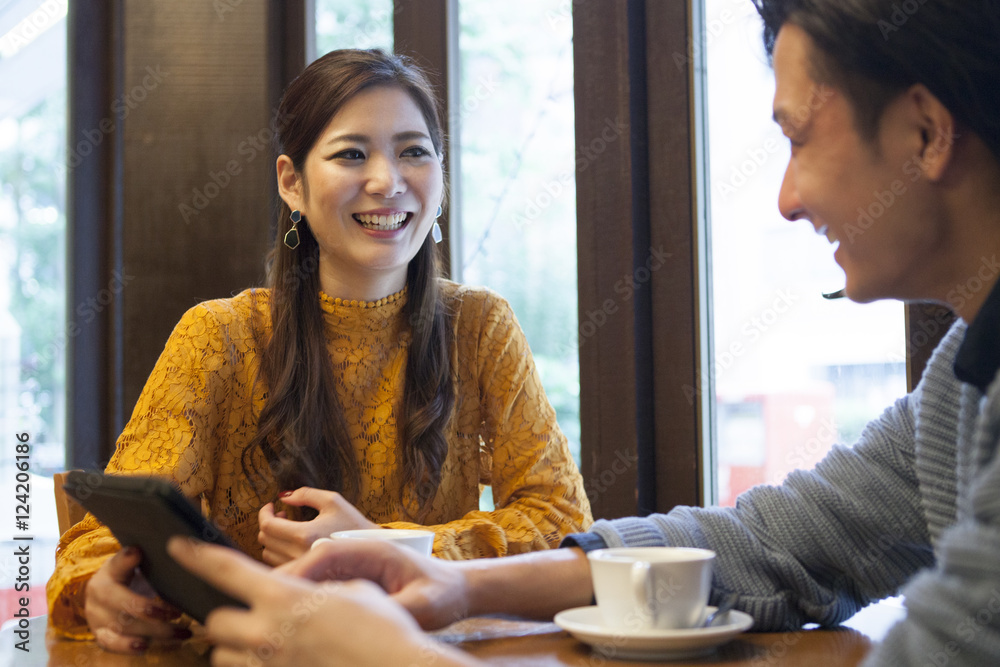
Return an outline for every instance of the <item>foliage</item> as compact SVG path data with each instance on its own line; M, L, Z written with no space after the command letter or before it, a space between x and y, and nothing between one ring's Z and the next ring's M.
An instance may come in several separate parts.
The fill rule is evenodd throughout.
M0 155L0 245L6 249L4 270L7 274L0 284L8 287L9 311L21 328L20 348L21 358L18 418L26 418L34 443L57 443L61 451L64 434L65 348L66 223L65 218L65 86L19 118L4 119L0 132L5 148Z
M451 114L451 133L459 138L462 190L460 194L461 250L457 255L463 282L489 285L510 301L531 346L544 386L575 452L579 452L579 376L578 357L574 123L571 24L559 1L496 3L462 2L460 9L460 84L458 109Z
M316 43L317 55L322 55L332 50L344 48L371 48L378 47L388 50L392 49L393 43L392 0L368 0L361 2L354 0L319 0L316 4Z

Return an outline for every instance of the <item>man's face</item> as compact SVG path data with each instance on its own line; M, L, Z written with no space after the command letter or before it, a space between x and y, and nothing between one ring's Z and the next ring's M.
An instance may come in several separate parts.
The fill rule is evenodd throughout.
M856 131L852 106L839 90L814 82L811 73L812 40L802 29L787 23L778 34L773 54L776 88L773 114L791 143L791 156L779 194L779 211L789 220L806 219L836 247L834 258L845 272L847 295L854 301L865 302L883 298L926 298L935 294L942 278L934 267L941 265L938 254L946 240L946 230L930 185L922 178L919 157L926 143L904 95L890 103L883 116L875 143L869 143Z

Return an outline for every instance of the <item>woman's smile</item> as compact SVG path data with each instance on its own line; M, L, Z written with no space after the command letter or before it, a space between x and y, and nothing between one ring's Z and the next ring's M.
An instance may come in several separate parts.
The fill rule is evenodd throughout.
M356 213L351 217L367 230L379 232L391 232L396 231L402 228L411 220L413 216L412 212L402 211L394 211L383 209L378 210Z

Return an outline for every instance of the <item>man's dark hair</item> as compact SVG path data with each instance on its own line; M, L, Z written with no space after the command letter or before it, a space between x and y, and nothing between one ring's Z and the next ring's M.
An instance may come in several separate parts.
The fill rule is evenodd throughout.
M776 36L783 25L790 23L804 30L818 47L813 56L813 79L841 90L854 107L856 128L869 142L875 139L882 114L889 102L913 84L922 83L948 108L962 126L981 138L1000 161L1000 0L752 0L764 22L764 42L768 55L772 55Z

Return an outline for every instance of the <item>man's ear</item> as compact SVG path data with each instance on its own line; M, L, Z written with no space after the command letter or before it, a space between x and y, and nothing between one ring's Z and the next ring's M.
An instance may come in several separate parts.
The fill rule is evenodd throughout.
M925 179L938 182L943 177L955 155L955 144L959 136L956 129L956 121L949 109L928 89L922 84L914 84L905 94L911 103L923 135L923 145L917 160Z
M300 210L304 204L302 178L296 170L290 157L283 154L277 158L276 166L278 190L281 197L291 210Z

